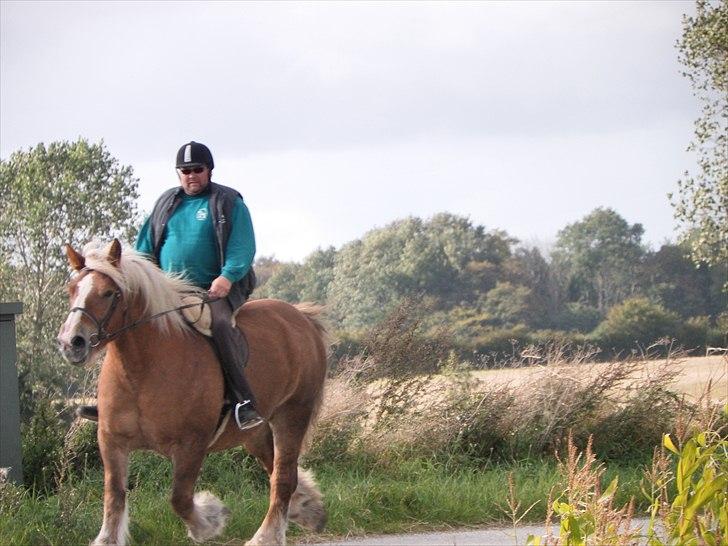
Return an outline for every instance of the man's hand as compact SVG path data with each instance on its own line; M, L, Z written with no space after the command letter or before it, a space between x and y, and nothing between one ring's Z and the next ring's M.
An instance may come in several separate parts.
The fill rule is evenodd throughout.
M217 298L222 298L227 296L231 288L232 284L229 280L222 276L218 276L212 283L208 293L210 297Z

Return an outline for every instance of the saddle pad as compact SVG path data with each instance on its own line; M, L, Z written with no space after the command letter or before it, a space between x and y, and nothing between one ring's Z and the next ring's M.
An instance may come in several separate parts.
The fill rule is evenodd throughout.
M182 298L183 305L194 304L200 304L193 307L186 308L181 311L188 323L205 336L212 337L211 326L211 312L208 304L202 302L202 297L195 295L190 295Z

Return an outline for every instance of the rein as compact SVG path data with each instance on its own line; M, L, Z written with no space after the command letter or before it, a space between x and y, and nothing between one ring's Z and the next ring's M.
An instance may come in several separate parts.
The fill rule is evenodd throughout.
M200 306L201 312L205 304L217 301L222 298L202 298L199 303L186 304L175 308L160 312L150 316L142 318L130 324L124 326L110 333L106 331L106 327L112 316L122 296L121 290L116 290L113 296L113 300L104 316L100 321L83 307L75 307L70 310L69 314L77 311L90 319L96 327L97 331L90 336L88 344L92 347L96 347L105 341L111 341L126 331L130 330L165 315L185 309ZM91 272L96 270L85 268L82 270Z

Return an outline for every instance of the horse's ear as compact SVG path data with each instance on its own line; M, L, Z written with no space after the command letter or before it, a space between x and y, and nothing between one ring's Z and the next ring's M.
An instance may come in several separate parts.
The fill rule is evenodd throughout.
M108 249L108 259L111 264L117 267L119 266L121 255L121 245L118 239L115 238L109 246Z
M66 244L65 247L66 254L70 265L76 271L82 270L85 266L85 258L73 248L70 244Z

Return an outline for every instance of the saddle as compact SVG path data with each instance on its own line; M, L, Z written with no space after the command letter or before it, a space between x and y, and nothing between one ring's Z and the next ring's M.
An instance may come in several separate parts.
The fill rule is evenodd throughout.
M203 297L196 295L190 295L182 298L183 305L195 305L192 307L188 307L182 310L185 320L199 332L208 337L212 337L212 333L211 329L212 319L211 312L208 304L204 302Z

